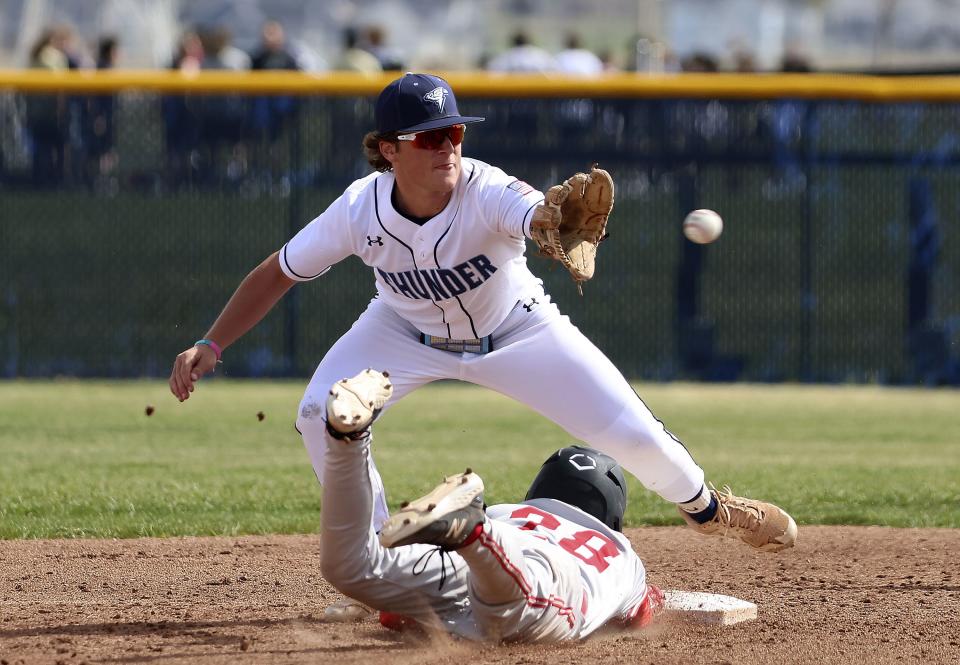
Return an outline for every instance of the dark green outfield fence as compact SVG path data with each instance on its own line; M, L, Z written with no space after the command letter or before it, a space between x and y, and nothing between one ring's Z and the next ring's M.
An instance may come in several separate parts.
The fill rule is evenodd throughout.
M735 79L731 91L713 90L700 79L664 91L643 83L609 85L561 82L525 89L470 79L460 87L460 111L488 118L468 131L462 153L497 165L542 189L597 160L616 179L617 201L596 277L579 297L571 281L547 261L531 256L529 262L563 310L632 378L658 379L849 381L960 384L960 105L930 82L912 101L907 80L886 100L817 86L816 78L797 91L775 78L758 90L754 79ZM360 137L372 124L372 95L387 79L344 86L272 88L260 84L241 93L196 94L202 82L135 91L111 82L97 97L84 87L56 91L14 81L0 99L0 376L165 376L176 353L201 336L244 275L368 170L359 150ZM295 288L265 321L224 355L228 375L307 375L373 296L373 276L357 259L349 259L322 278ZM683 240L679 224L689 209L711 207L725 217L726 231L716 244L702 248Z

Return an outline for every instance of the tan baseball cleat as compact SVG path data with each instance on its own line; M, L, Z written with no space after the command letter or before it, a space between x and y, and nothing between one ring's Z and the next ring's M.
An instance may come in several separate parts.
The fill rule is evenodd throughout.
M727 485L722 493L711 487L710 491L718 504L717 512L713 519L705 523L697 523L687 511L679 510L689 527L705 535L720 535L739 539L757 549L767 552L777 552L794 546L797 536L797 525L791 516L775 505L733 495L731 490Z
M388 379L389 373L366 369L350 379L342 379L333 385L328 396L326 405L328 426L342 435L365 431L392 395L393 387Z
M481 478L469 468L464 473L445 478L443 482L427 495L402 505L400 510L389 518L382 526L379 536L381 545L389 548L416 543L436 545L447 550L453 550L463 545L472 534L477 525L485 521L483 496L484 486Z

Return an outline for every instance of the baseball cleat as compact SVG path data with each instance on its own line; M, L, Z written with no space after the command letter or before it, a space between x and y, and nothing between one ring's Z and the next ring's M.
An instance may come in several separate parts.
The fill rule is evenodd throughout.
M418 499L401 505L401 509L384 523L379 535L380 543L385 547L395 547L416 543L436 545L448 550L459 548L473 533L478 524L485 522L483 495L484 487L482 479L468 468L464 473L448 477L430 493Z
M372 369L366 369L350 379L342 379L333 385L328 396L326 405L328 426L342 434L350 434L366 430L392 395L393 388L386 372L382 373Z
M780 508L772 504L735 496L727 485L722 493L713 488L709 489L718 505L717 512L713 519L705 523L698 523L687 512L680 510L681 514L688 525L694 530L706 535L720 535L739 539L757 549L767 552L777 552L794 546L797 536L797 526L793 518Z

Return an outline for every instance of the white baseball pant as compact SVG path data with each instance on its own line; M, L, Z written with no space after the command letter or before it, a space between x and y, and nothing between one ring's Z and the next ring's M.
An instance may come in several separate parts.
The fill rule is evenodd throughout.
M315 372L305 392L296 421L320 484L325 482L328 439L325 424L325 402L331 386L340 379L354 376L366 367L388 372L395 391L386 409L412 391L437 379L457 379L490 388L525 404L565 429L573 438L614 457L647 488L673 503L688 501L703 489L704 473L684 447L649 410L611 361L546 298L544 302L525 307L520 302L493 333L494 350L486 354L455 353L431 348L419 342L419 331L379 299L374 299L352 327L329 350ZM370 478L374 491L373 525L376 529L389 516L382 481L370 457Z

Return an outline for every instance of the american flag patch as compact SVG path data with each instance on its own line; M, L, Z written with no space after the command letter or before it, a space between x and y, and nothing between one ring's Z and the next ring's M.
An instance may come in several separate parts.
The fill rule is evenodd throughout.
M522 196L523 196L535 190L533 187L527 183L521 180L516 180L507 185L507 188L514 190Z

